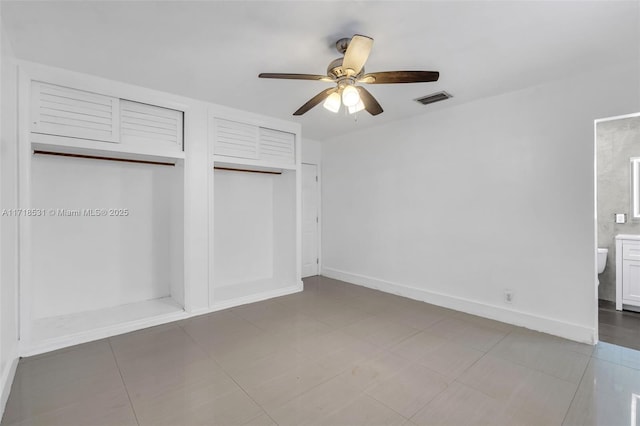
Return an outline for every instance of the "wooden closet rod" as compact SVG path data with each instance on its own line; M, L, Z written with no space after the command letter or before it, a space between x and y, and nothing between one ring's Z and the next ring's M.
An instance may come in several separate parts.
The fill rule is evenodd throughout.
M162 162L143 160L139 160L120 158L116 158L97 156L77 154L46 151L38 150L34 150L34 154L39 154L59 156L79 158L92 159L123 162L135 163L170 166L175 166L175 163L166 162Z
M278 175L282 174L282 172L274 171L266 171L256 170L242 169L230 168L214 166L214 170L219 170L235 171L240 172L256 173L269 174L274 174Z

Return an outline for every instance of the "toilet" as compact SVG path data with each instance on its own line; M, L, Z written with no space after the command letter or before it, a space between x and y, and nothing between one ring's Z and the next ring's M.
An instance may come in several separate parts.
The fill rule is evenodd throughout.
M608 252L608 248L598 248L597 251L597 258L598 274L602 274L606 268L606 264Z

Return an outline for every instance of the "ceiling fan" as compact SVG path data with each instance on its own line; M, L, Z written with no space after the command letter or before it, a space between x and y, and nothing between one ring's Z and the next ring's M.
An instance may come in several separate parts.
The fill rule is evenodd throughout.
M344 56L332 61L327 68L327 75L298 74L286 73L259 73L259 78L310 80L336 83L336 87L329 88L319 93L299 108L293 115L302 115L320 103L324 101L323 106L334 113L338 112L343 103L351 115L364 109L374 116L383 112L382 108L375 98L363 87L356 84L360 83L377 84L415 83L437 81L439 77L439 72L433 71L393 71L365 73L364 65L370 53L373 43L373 39L369 37L355 34L352 38L342 38L336 42L336 49Z

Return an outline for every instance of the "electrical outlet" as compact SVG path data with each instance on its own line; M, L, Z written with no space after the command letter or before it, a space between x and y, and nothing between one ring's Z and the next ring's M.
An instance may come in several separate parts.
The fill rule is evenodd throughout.
M505 290L504 293L504 302L508 304L511 304L513 301L513 292L510 290Z

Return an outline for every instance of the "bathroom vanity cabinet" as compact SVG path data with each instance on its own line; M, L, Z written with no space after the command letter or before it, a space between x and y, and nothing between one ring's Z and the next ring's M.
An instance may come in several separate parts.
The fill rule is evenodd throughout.
M616 236L616 309L621 310L624 308L631 310L636 310L640 311L640 235L635 235L621 234Z

